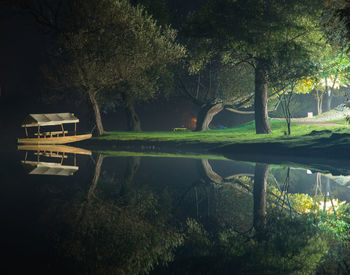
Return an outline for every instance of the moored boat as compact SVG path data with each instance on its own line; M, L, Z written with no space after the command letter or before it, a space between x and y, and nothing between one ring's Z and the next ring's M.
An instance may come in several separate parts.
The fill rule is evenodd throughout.
M90 139L92 135L88 134L77 135L77 123L79 123L79 119L72 113L53 113L51 114L29 114L23 122L22 126L25 130L26 138L18 138L18 143L23 144L39 145L42 144L63 144L75 142ZM64 128L64 124L74 124L73 135L70 135L68 130ZM49 127L53 128L59 126L60 128L59 130L55 129L55 131L51 130L42 132L40 127ZM38 131L34 133L34 137L30 137L28 129L35 127Z

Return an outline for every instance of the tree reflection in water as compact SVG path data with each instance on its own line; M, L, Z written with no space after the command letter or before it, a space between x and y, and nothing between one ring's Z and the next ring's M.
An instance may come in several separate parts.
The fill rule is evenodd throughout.
M216 210L209 212L219 217L222 212L231 212L231 216L225 216L224 221L216 218L216 223L207 224L201 216L187 220L187 227L184 244L177 251L175 261L170 264L167 271L173 274L180 274L185 271L190 274L316 274L344 274L350 271L345 258L340 255L348 252L347 244L349 240L349 231L345 231L336 226L342 223L344 228L349 229L349 223L348 207L344 206L338 213L326 213L320 208L316 198L312 199L308 195L288 193L290 174L290 168L287 169L286 177L278 188L267 185L269 166L264 164L256 164L255 168L254 183L247 177L236 178L232 176L225 179L215 173L208 161L202 161L201 178L202 187L209 189L216 185L215 191L216 205ZM336 257L332 257L332 251L342 250ZM251 212L247 211L249 204L253 204ZM236 217L242 218L238 224ZM233 201L238 204L233 208ZM251 227L247 226L253 220ZM200 197L194 201L201 201ZM240 224L247 224L243 228ZM227 179L233 179L230 183Z
M97 159L93 179L88 191L80 196L68 201L58 201L48 210L47 217L54 217L55 224L51 224L51 234L50 238L56 245L56 256L59 260L57 265L69 266L69 270L77 274L135 274L148 273L156 265L165 264L173 259L173 249L182 243L182 236L172 224L169 212L161 211L162 206L158 197L146 188L131 186L134 175L140 162L138 158L132 158L129 162L123 180L100 172L104 157L100 154ZM112 197L105 189L109 185L113 185L115 191Z
M164 274L299 274L329 273L330 267L339 274L348 270L344 256L349 254L347 247L349 240L349 213L347 205L338 206L336 211L323 211L319 206L320 199L306 195L289 193L290 168L288 168L283 182L273 183L269 165L256 163L254 175L242 174L222 177L213 170L208 160L198 160L199 178L183 190L173 187L163 188L163 192L152 189L149 184L135 184L134 179L141 162L139 157L129 158L123 176L119 177L103 169L104 156L98 155L91 183L87 189L68 199L56 200L48 209L45 223L50 224L50 240L55 243L55 256L58 260L53 267L66 266L69 271L76 274L141 274L145 273Z

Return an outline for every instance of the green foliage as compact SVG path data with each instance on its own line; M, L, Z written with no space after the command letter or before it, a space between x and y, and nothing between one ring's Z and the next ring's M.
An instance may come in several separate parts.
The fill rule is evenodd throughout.
M208 231L197 221L191 220L187 222L186 236L183 248L179 257L185 257L192 262L186 265L187 270L197 271L200 270L206 274L210 274L214 271L221 274L229 274L233 267L238 274L279 274L283 273L292 274L314 274L328 248L327 240L322 235L315 225L313 217L309 215L298 215L290 217L287 211L281 211L277 208L267 210L269 214L268 220L263 238L259 238L252 232L240 233L234 225L227 226L216 232L212 230Z
M263 62L265 67L269 70L271 79L273 79L273 74L277 73L276 80L281 74L281 70L288 72L287 68L291 69L291 65L302 62L305 66L312 55L314 55L314 49L318 47L324 42L319 40L322 34L317 28L318 18L323 7L321 3L317 1L277 1L233 1L220 0L209 2L193 20L192 25L198 28L196 30L203 37L210 39L212 48L220 52L224 52L232 60L240 61L244 60L254 62Z
M319 211L320 221L319 226L324 232L337 241L345 243L348 245L350 244L350 208L349 204L345 204L345 202L341 203L340 204L337 200L333 200L333 204L335 205L336 209L331 209L327 212Z
M350 60L348 56L342 51L336 51L332 49L330 45L323 48L322 54L315 64L315 70L313 74L306 78L300 80L297 86L297 92L302 93L309 93L314 90L318 90L324 92L324 93L328 91L328 89L339 89L340 87L347 86L350 82L348 75L350 67Z
M151 14L153 18L157 20L157 22L161 24L162 25L169 25L170 20L170 16L169 11L167 5L167 1L165 0L131 0L130 2L135 5L140 5L144 6L147 11Z
M147 99L156 95L160 76L166 72L166 65L175 63L185 55L185 49L179 44L175 42L176 32L168 26L162 27L158 26L156 21L149 16L141 6L132 7L127 0L119 0L87 1L75 0L70 2L71 12L65 19L64 30L59 37L58 61L63 61L54 73L48 72L48 76L65 87L70 87L84 92L89 91L99 94L101 100L106 92L121 93L127 93L138 99Z

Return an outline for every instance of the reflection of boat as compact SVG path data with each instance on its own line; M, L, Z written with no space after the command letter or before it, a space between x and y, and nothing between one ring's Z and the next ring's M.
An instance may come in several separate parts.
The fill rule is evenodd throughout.
M71 113L55 113L53 114L31 114L27 116L22 125L25 130L26 138L19 138L17 143L28 144L62 144L80 141L91 138L91 134L77 135L77 124L80 120ZM52 131L40 132L40 127L44 126L60 126L60 130L56 131ZM68 131L64 129L63 124L74 124L74 135L68 135ZM27 127L37 127L37 131L34 135L34 137L29 137L28 131Z
M33 151L55 152L67 153L85 155L92 155L91 151L84 149L70 146L60 145L18 145L18 150Z
M46 175L55 175L66 176L73 175L79 168L76 163L76 155L92 155L91 151L79 148L69 146L57 145L19 145L17 150L22 150L26 151L25 158L22 163L29 174ZM69 154L74 154L74 161L73 165L64 165L63 162L64 160L68 159ZM60 161L58 162L54 162L42 161L39 159L43 157L52 159L54 158ZM29 151L33 151L36 161L31 160L27 160Z
M29 174L46 175L68 176L73 175L76 171L80 170L78 166L71 166L63 165L59 163L41 162L32 161L28 161L24 160L26 161L22 161L22 163Z

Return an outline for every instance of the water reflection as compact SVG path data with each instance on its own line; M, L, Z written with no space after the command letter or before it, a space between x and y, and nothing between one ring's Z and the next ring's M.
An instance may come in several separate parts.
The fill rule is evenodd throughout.
M343 274L348 272L350 228L350 212L347 204L340 202L349 196L348 188L334 176L317 172L310 174L304 169L224 160L156 158L128 157L111 157L98 154L83 175L90 175L83 181L79 181L51 194L45 188L40 189L46 199L40 212L39 227L43 228L46 243L50 250L49 273L61 272L76 274L140 274L144 273L163 274L298 274L328 273ZM72 179L80 177L78 173ZM47 182L41 185L51 185Z
M88 150L83 149L70 146L56 145L19 145L18 148L19 151L25 151L25 156L23 161L22 159L22 163L25 169L29 174L36 175L43 175L66 176L70 176L80 169L77 165L76 156L77 154L82 155L86 155L91 156L92 152ZM72 155L73 159L73 164L69 165L63 164L67 162L69 155ZM29 160L28 157L29 157L32 152L35 160ZM44 158L50 161L42 161L43 157Z
M167 198L155 194L146 186L133 186L133 178L139 164L139 158L132 158L128 160L124 176L118 177L114 174L106 173L101 170L104 159L103 155L98 155L91 183L86 192L68 201L64 199L51 205L45 216L46 219L52 219L54 212L63 213L49 222L53 226L50 235L50 241L55 243L57 259L61 259L60 266L68 263L75 272L85 274L134 274L147 273L158 264L165 264L173 259L173 251L182 241L182 235L173 223L171 211L168 207Z

